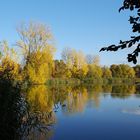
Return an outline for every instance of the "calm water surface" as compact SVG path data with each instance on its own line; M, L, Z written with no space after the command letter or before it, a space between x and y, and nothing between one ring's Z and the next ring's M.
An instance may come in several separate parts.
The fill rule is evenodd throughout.
M24 99L27 102L29 111L27 112L31 115L22 116L22 120L28 123L27 118L33 119L34 123L30 123L31 127L27 136L23 136L19 139L51 140L112 140L140 140L140 95L138 86L130 85L119 85L115 86L107 85L102 86L100 85L95 85L93 86L82 86L76 87L62 86L58 87L36 86L31 87L23 91ZM34 121L33 116L38 117L38 122ZM45 128L45 126L47 131L42 132L40 128ZM21 130L23 129L23 124L20 124Z

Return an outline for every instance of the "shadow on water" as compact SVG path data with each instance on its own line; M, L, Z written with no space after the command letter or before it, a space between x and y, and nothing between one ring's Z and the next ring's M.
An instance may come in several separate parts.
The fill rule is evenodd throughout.
M18 86L16 87L9 83L5 83L0 85L0 140L32 140L30 139L36 140L41 139L39 140L50 139L54 135L54 131L53 127L56 122L56 112L61 110L64 115L68 115L83 111L88 103L92 100L91 106L98 108L100 105L101 96L105 96L109 94L113 98L127 98L135 93L138 97L140 87L133 85L114 85L116 86L108 85L100 85L76 86L78 87L72 86L57 86L59 87L53 86L32 86L25 89Z
M14 139L19 137L18 135L18 131L19 127L21 124L21 120L24 114L19 112L21 110L21 106L22 98L20 96L20 90L18 88L14 87L9 83L7 83L5 82L4 84L0 86L0 139Z
M19 87L12 86L12 84L8 83L2 83L0 87L0 139L3 140L19 140L37 139L41 139L46 138L52 135L52 132L50 131L52 126L55 121L53 118L54 118L54 115L52 111L46 112L48 111L43 112L42 107L42 106L37 107L36 111L35 109L34 111L32 104L29 104L26 100L26 98L24 94L22 93L21 95L21 88ZM44 94L43 92L42 96ZM38 98L37 96L36 100ZM41 92L40 90L39 93Z

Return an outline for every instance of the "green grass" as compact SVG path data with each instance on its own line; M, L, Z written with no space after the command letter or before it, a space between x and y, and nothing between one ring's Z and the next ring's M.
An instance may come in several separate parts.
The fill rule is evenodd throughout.
M74 78L51 78L53 79L49 79L47 82L47 85L78 85L82 82L78 79Z
M100 85L104 84L102 85L107 84L131 84L140 83L140 78L105 78L107 79L103 78L85 78L81 80L80 79L72 78L51 78L53 79L49 79L47 82L47 85L73 85L88 84L102 84Z

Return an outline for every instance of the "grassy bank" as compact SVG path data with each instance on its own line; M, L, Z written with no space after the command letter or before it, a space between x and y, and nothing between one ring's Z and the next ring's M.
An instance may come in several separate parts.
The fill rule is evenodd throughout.
M78 79L74 78L54 78L50 79L46 82L48 86L49 85L80 85L81 83L82 82Z
M88 84L114 84L112 85L119 84L131 84L140 83L140 78L105 78L107 79L103 78L87 78L83 79L69 78L51 78L53 79L49 79L47 82L47 85L73 85Z

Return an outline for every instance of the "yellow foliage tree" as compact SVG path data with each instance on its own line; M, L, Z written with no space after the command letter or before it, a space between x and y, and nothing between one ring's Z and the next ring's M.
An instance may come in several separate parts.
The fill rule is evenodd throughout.
M42 112L51 112L53 109L53 100L51 100L49 95L51 95L47 92L49 92L46 86L42 85L38 85L40 86L31 86L27 91L27 100L29 104L30 105L33 112L35 111Z
M1 44L1 54L2 52L1 56L0 69L0 77L4 80L14 81L18 81L21 80L21 77L19 73L20 73L20 66L17 61L18 60L16 52L14 49L9 47L7 42L5 41L4 40Z
M21 48L24 58L25 62L24 71L24 78L31 84L44 84L46 81L51 75L53 67L53 55L55 50L53 46L51 44L52 39L52 35L47 27L43 24L35 23L32 22L28 24L23 24L17 29L19 36L20 34L20 40L15 44Z
M76 50L68 48L65 48L62 53L62 57L63 61L67 64L68 68L71 70L72 74L73 77L78 78L82 78L87 74L88 70L88 66L86 62L86 58L82 51L78 51L78 53Z
M28 63L25 65L24 70L24 76L26 80L28 80L29 83L40 84L44 84L48 78L49 78L51 74L51 70L53 66L53 62L52 55L49 55L52 53L50 49L51 48L47 48L45 49L41 52L42 51L37 51L36 53L30 54L29 58L28 59Z
M47 124L45 125L54 124L56 122L56 118L54 113L53 110L54 100L52 100L51 95L50 93L49 95L49 91L47 87L48 86L42 85L38 85L40 86L31 86L31 87L27 89L26 99L29 106L29 110L28 110L30 114L31 115L36 117L34 118L37 118L41 125L42 124Z

